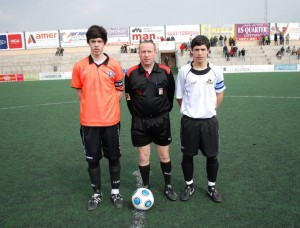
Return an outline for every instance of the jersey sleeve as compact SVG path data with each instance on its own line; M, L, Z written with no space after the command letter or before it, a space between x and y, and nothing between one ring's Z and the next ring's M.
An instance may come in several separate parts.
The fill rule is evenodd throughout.
M82 87L82 82L80 78L80 74L81 72L79 64L78 63L74 65L72 73L71 86L73 88L77 89L81 89Z
M176 81L176 89L175 93L176 99L181 99L183 98L184 90L184 72L182 68L180 68L178 73Z
M116 63L115 68L115 74L116 72L115 79L115 86L116 90L123 91L124 89L124 84L123 80L124 78L124 73L122 68L120 64L118 63Z
M223 93L223 92L226 88L224 81L224 75L222 71L220 70L218 70L217 73L217 78L215 88L216 93Z

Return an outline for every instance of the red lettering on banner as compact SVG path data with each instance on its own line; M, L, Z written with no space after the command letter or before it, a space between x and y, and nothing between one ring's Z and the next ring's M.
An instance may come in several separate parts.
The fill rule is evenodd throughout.
M45 33L43 34L36 34L36 39L43 39L52 38L56 38L57 33Z
M132 40L154 40L156 39L156 35L154 34L133 34L132 36Z

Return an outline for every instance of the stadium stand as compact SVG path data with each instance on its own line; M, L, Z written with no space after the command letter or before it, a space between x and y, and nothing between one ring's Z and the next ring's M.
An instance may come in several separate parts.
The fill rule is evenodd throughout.
M73 67L74 63L89 54L89 47L74 47L70 48L66 47L63 56L55 56L56 49L36 49L1 51L0 60L0 74L15 74L19 73L28 74L35 74L43 72L71 72ZM270 46L250 45L246 43L236 43L240 51L244 47L246 51L246 56L245 61L238 57L231 57L229 62L224 56L222 47L211 47L211 53L210 62L220 66L235 65L258 65L281 64L291 64L295 63L299 64L299 60L297 60L297 56L293 56L289 53L285 53L281 60L276 59L276 53L280 48L282 46L274 46L272 43ZM138 53L121 53L120 50L121 45L107 45L105 51L108 55L115 58L120 61L121 65L125 69L135 64L139 63ZM175 52L176 60L176 69L187 63L190 58L189 55L189 51L184 51L184 53L181 57L180 48L180 43L177 43ZM296 50L300 45L300 41L294 41L288 46L296 46ZM163 62L158 54L157 62Z

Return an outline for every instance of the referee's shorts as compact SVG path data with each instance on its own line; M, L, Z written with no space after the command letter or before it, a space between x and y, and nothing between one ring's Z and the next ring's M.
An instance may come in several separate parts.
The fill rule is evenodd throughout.
M182 153L189 156L193 156L197 155L199 150L201 151L204 156L209 157L213 157L218 155L219 151L219 130L218 121L216 116L206 119L195 119L184 115L181 120L181 128L180 132L181 142L181 149Z
M153 117L143 117L132 115L131 133L131 137L133 146L138 147L145 146L153 142L157 145L161 146L165 146L170 144L172 140L170 127L170 123L169 112L165 112Z

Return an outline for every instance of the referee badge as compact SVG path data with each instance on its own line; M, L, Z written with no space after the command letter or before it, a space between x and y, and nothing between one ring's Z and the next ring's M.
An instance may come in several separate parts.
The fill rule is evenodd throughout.
M161 95L163 95L163 88L159 88L158 90L158 94Z

